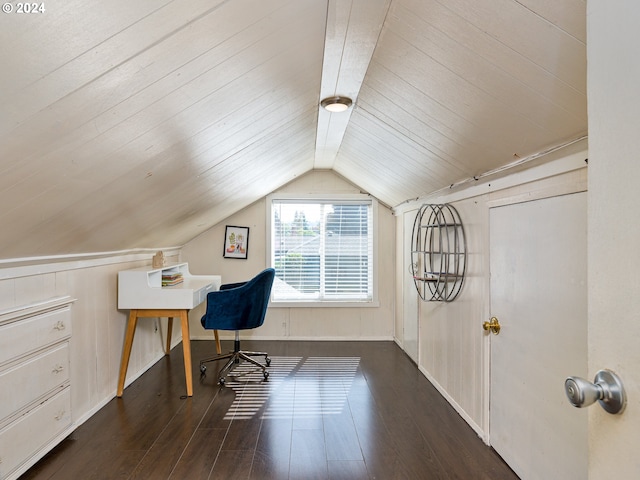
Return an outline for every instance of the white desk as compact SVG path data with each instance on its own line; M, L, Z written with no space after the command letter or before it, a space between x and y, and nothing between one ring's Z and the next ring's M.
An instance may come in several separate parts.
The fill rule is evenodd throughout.
M136 327L138 318L147 318L168 317L167 335L165 353L170 353L173 318L180 318L183 338L183 351L187 396L192 396L193 390L191 367L191 356L188 311L206 300L207 293L220 289L221 277L217 275L190 275L187 262L155 269L146 267L118 272L118 308L130 310L124 342L117 391L117 396L122 397ZM170 287L162 287L162 274L179 273L183 275L183 283ZM219 333L215 330L216 349L220 353Z

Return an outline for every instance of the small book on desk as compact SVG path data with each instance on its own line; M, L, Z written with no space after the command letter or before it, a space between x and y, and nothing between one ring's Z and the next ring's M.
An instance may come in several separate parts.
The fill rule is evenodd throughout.
M161 283L162 287L173 286L180 284L184 281L183 273L176 272L174 273L163 273Z

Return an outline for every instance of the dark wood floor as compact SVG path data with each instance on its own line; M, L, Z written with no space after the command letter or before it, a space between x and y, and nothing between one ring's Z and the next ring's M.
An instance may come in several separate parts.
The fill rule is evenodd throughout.
M99 479L332 479L501 479L518 479L493 450L486 446L417 369L404 353L393 342L243 342L242 348L268 351L272 359L269 382L261 382L261 375L248 374L222 387L215 385L217 367L211 364L207 376L199 382L198 359L206 357L213 352L213 342L192 341L194 364L194 396L185 400L181 345L125 390L123 397L111 401L22 477L26 479L78 480ZM232 346L223 342L223 349Z

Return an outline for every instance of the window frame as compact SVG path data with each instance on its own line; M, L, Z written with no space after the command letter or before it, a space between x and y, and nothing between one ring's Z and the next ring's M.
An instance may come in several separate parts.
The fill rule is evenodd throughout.
M378 288L378 201L370 195L364 194L296 194L278 193L269 195L266 199L266 249L265 253L267 266L274 268L274 253L272 249L273 230L272 219L272 207L274 201L286 201L291 202L298 201L302 203L352 201L361 202L365 201L371 203L371 219L372 247L372 295L370 300L322 300L314 299L292 300L275 300L272 292L271 299L271 307L302 307L306 308L311 307L379 307Z

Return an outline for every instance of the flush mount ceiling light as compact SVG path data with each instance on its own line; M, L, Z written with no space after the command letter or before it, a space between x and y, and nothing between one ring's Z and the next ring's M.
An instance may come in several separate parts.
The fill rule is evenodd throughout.
M352 100L347 97L335 96L326 98L321 101L321 106L331 113L336 113L346 111L352 104Z

